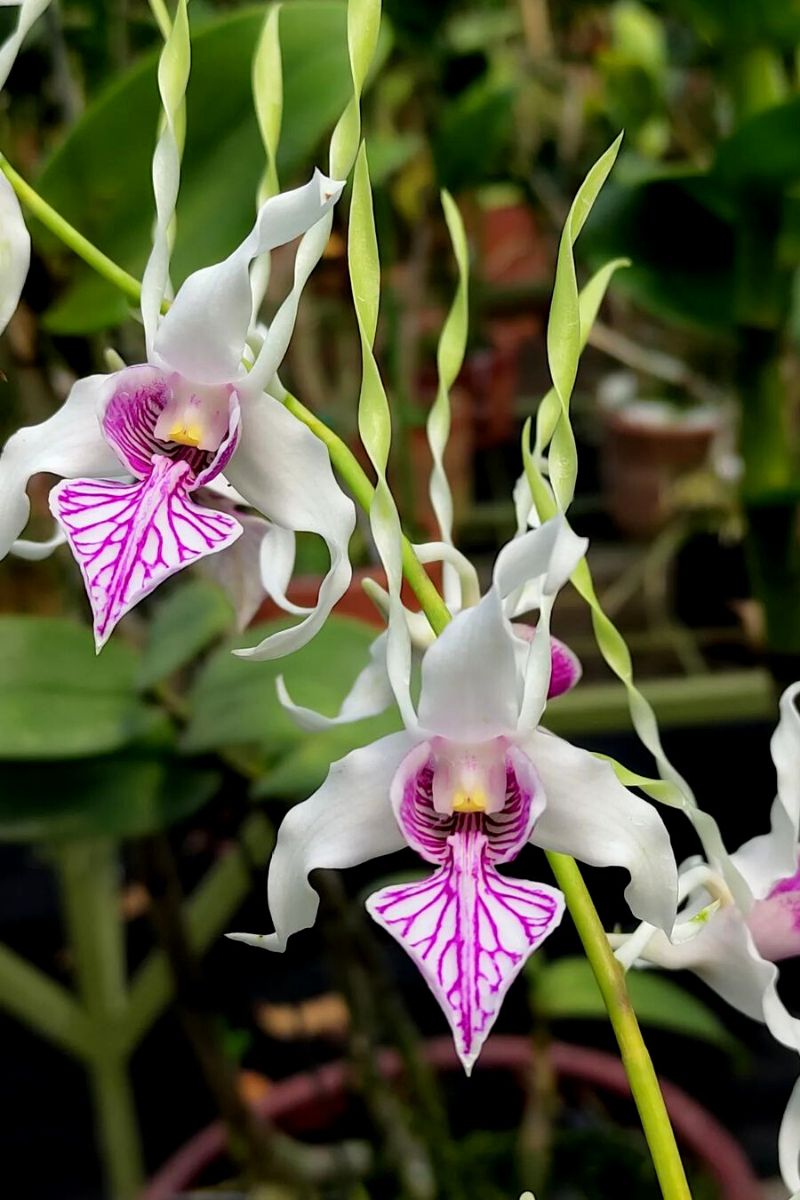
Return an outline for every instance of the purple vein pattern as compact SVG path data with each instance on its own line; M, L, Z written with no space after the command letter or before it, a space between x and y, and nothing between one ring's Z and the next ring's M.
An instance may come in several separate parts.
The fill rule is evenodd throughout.
M508 759L506 806L499 813L436 813L432 800L433 765L430 761L405 782L398 818L410 845L429 861L437 863L439 868L424 881L386 887L367 899L368 912L408 951L438 1000L453 1031L457 1053L469 1073L496 1018L507 990L530 955L559 923L563 912L563 897L556 889L500 875L494 864L513 858L530 835L531 794L522 788Z
M234 395L224 398L230 412L229 427L216 452L161 441L154 436L154 425L172 393L170 378L151 368L132 367L120 373L120 381L101 418L104 434L135 481L80 479L59 483L50 494L50 508L64 531L82 574L93 613L96 645L99 651L120 618L168 577L201 558L229 547L240 535L243 526L230 514L196 504L189 494L220 473L234 451L238 435L238 406Z

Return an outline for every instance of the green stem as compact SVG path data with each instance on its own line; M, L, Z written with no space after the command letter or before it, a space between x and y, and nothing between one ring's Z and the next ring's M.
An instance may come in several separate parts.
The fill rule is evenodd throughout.
M144 1175L135 1106L128 1071L128 1057L124 1029L127 1005L124 933L119 907L117 846L111 839L97 839L59 844L55 851L69 941L73 953L79 993L92 1030L93 1055L87 1059L95 1105L98 1136L109 1184L109 1193L113 1200L134 1200Z
M623 972L614 958L604 930L575 860L567 856L550 852L549 859L579 933L611 1020L657 1173L664 1200L692 1200L655 1071L645 1045L627 991ZM98 273L138 302L142 286L75 231L15 173L0 155L0 166L23 201L56 235L89 263ZM287 395L285 407L325 443L333 463L358 504L368 512L375 488L346 444L296 398ZM439 593L416 556L409 539L403 538L402 554L404 574L437 636L452 617Z
M620 1050L621 1057L641 1121L663 1196L667 1200L691 1200L691 1195L656 1073L642 1036L626 987L624 972L615 958L586 885L574 859L556 852L548 852L547 857L557 881L566 898L568 907L604 1001Z
M139 302L141 294L141 283L96 247L57 212L13 169L4 156L0 153L0 169L11 184L19 199L39 222L98 273L135 303Z

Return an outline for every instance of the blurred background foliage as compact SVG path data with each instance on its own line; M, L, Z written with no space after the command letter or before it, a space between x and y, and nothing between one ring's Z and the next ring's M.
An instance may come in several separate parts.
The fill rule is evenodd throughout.
M587 350L574 406L582 463L574 520L589 537L606 609L623 627L679 762L735 845L759 825L740 796L772 797L766 733L774 711L774 685L800 676L800 549L797 536L800 303L800 3L796 0L615 0L387 0L378 57L363 103L384 272L379 350L397 427L391 478L411 533L432 534L424 421L435 392L435 343L456 280L438 190L451 189L467 222L472 260L470 336L466 365L453 391L453 426L448 458L460 539L486 573L496 548L513 530L520 427L547 388L544 333L558 232L582 174L623 127L624 150L576 248L583 274L612 256L626 257ZM277 704L274 678L283 671L297 701L333 713L367 655L376 617L360 583L380 574L363 527L352 544L357 578L339 613L311 645L284 664L243 662L228 652L242 641L226 598L204 579L179 579L129 617L95 660L77 573L62 550L45 562L6 561L0 569L0 835L7 887L1 891L0 1001L16 1038L22 1022L87 1068L106 1183L100 1183L84 1086L61 1057L23 1040L7 1065L19 1115L4 1131L6 1162L19 1160L27 1125L67 1129L54 1163L28 1155L18 1196L128 1197L176 1146L217 1113L234 1133L208 1180L270 1179L268 1196L316 1195L375 1196L505 1196L534 1185L539 1200L656 1195L629 1111L585 1083L570 1090L548 1066L553 1033L607 1049L598 995L567 934L518 986L505 1029L532 1039L540 1063L509 1091L507 1069L483 1084L499 1123L474 1134L475 1092L447 1080L443 1099L418 1050L417 1033L441 1033L440 1016L397 958L360 921L358 895L375 880L363 870L346 883L321 878L326 925L277 961L221 942L225 929L266 925L263 868L282 810L320 784L332 759L396 726L393 714L312 737L297 731ZM149 168L157 120L158 27L144 0L60 0L31 31L0 104L2 151L60 212L131 273L142 273L153 217ZM251 65L266 6L192 0L193 61L172 282L229 252L250 227L264 158L252 105ZM32 222L35 256L23 304L1 345L3 433L49 415L78 375L103 368L108 347L138 362L143 338L126 302ZM789 1067L753 1030L672 982L646 976L633 981L661 1066L734 1127L764 1174L774 1169L773 1137ZM344 4L336 0L287 0L280 15L285 101L278 170L286 187L323 161L330 131L349 94ZM304 297L285 381L354 446L359 360L345 267L345 196L328 250ZM628 733L627 707L595 655L587 613L565 594L555 628L584 658L586 683L552 708L552 726L649 771ZM315 1135L336 1152L320 1159L250 1115L280 1078L343 1052L353 1062L361 1099L345 1119L320 1104ZM293 600L307 603L323 567L314 540L301 539ZM373 1069L381 1044L398 1048L410 1082L398 1089ZM592 879L608 927L625 918L618 883ZM710 1164L693 1160L697 1197L725 1195ZM266 313L288 283L292 257L275 254ZM48 535L45 480L32 484L34 537ZM258 626L283 619L265 603ZM402 855L386 872L418 867ZM1 9L3 35L16 14Z

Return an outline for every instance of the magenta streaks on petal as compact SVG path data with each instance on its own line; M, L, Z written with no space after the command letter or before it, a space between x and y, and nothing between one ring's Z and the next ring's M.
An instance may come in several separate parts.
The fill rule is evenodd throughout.
M227 514L198 506L186 494L191 467L184 461L155 456L148 478L133 484L115 481L81 479L59 483L50 494L50 508L66 535L75 558L80 565L94 617L95 640L99 651L120 618L169 576L202 557L230 546L242 532L239 522Z
M760 954L769 961L777 962L787 958L800 956L800 869L793 875L778 882L766 898L756 902L748 916L747 923Z
M436 757L429 742L415 748L400 765L392 784L392 804L399 824L410 846L427 861L440 864L448 859L448 838L455 831L460 814L437 812L433 801L434 777ZM498 738L498 751L502 756L506 782L505 803L500 811L480 815L488 842L487 851L490 862L497 863L512 860L529 839L533 823L543 807L544 799L533 765L518 748L505 746Z
M373 918L394 937L413 959L442 1007L453 1032L456 1050L468 1074L498 1014L506 992L529 956L560 921L564 902L560 892L546 886L501 876L492 865L492 847L484 827L490 820L477 813L457 814L452 832L445 836L441 867L425 881L383 888L368 899L367 908Z
M155 432L163 415L174 407L177 395L193 396L193 386L174 374L168 375L151 366L137 366L124 369L115 376L116 385L102 416L103 433L125 467L139 479L145 479L150 473L155 456L186 462L190 471L184 485L189 490L209 482L224 470L238 442L239 418L238 398L232 388L226 386L198 389L201 393L197 407L197 428L191 431L199 437L211 431L216 448L212 450L162 439Z
M547 696L549 700L564 694L578 683L582 674L582 667L576 654L562 641L551 637L551 672ZM515 621L512 626L515 635L526 641L532 641L536 631L535 626Z

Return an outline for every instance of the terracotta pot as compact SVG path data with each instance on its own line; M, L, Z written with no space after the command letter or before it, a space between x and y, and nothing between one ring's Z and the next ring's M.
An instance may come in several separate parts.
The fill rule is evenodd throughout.
M719 1186L721 1200L761 1200L761 1187L745 1156L730 1134L704 1109L679 1088L663 1081L661 1086L671 1121L681 1147L696 1156ZM253 1107L258 1114L295 1133L320 1131L343 1110L352 1078L348 1063L336 1062L277 1083ZM191 1139L162 1167L145 1190L140 1200L176 1200L183 1190L197 1183L205 1170L226 1154L226 1134L222 1122L214 1122ZM553 1069L560 1080L579 1082L606 1094L629 1096L629 1086L620 1060L604 1052L556 1042L548 1048ZM498 1035L487 1041L477 1065L478 1075L482 1069L505 1070L524 1084L532 1068L533 1048L527 1037ZM461 1070L450 1037L427 1040L423 1047L424 1058L439 1071ZM379 1054L379 1067L385 1078L393 1080L401 1076L403 1068L398 1054L390 1049Z
M638 414L622 409L614 411L602 410L603 434L601 458L601 470L605 507L621 531L632 538L649 538L663 528L671 514L671 495L674 484L681 475L701 467L707 459L720 424L713 414L695 422L676 420L655 423L645 420Z

